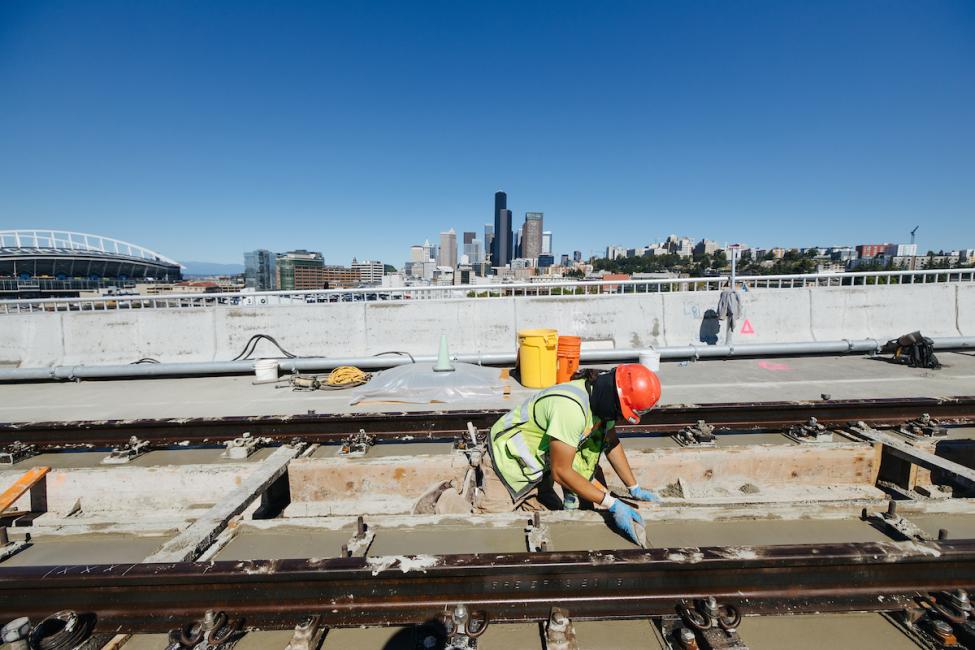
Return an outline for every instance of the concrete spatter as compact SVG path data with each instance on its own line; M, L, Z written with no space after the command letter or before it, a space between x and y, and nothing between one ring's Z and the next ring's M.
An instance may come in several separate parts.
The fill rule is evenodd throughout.
M425 573L427 569L437 566L441 563L441 558L431 555L406 556L402 555L394 555L390 556L384 556L368 557L366 561L374 576L382 572L390 569L394 567L403 573L409 573L415 571L419 571Z

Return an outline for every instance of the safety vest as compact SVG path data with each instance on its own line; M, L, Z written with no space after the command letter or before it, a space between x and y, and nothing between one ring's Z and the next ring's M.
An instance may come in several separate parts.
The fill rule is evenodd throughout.
M593 431L594 423L584 380L576 380L547 388L527 399L496 422L491 430L491 443L488 447L495 470L515 501L541 482L546 471L550 468L549 451L550 439L542 425L535 418L535 406L543 400L554 399L563 400L582 410L585 420L585 429L579 433L576 456L573 460L573 469L588 479L592 479L602 451L605 427L599 426L597 431Z

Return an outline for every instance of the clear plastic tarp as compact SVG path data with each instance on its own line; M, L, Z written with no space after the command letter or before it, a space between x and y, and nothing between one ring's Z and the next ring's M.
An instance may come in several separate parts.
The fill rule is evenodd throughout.
M507 395L509 390L506 372L502 369L486 367L473 364L453 362L454 371L435 372L433 363L417 363L398 366L375 374L367 384L354 390L351 405L370 403L405 403L416 404L449 403L496 398Z

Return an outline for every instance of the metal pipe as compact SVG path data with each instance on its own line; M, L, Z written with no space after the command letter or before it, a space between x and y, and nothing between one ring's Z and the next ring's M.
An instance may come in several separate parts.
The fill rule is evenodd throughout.
M227 374L251 374L254 370L255 359L238 361L208 362L58 366L46 368L16 368L0 369L0 382L90 379L144 378L172 376L197 376ZM702 345L668 346L655 349L662 359L698 359L740 357L872 353L878 352L884 343L876 339L851 340L731 345ZM413 363L408 356L387 355L338 358L314 357L283 359L279 360L279 370L283 372L310 372L331 370L339 366L350 365L367 370L383 369ZM655 348L635 348L631 349L585 350L579 355L582 363L598 363L632 361ZM452 354L452 360L483 365L512 365L516 359L516 353L479 353ZM975 349L975 337L944 337L933 339L935 348L940 350ZM413 359L420 363L436 362L436 355L414 355Z

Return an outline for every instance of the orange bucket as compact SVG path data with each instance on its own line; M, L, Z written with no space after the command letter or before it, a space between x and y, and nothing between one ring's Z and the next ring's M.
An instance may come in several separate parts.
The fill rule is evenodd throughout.
M574 336L558 336L556 383L563 383L569 381L572 375L578 370L580 361L581 338Z

